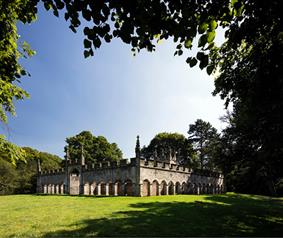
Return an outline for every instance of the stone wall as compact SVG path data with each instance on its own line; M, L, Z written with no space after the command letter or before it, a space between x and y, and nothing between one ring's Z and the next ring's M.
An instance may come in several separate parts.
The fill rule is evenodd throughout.
M67 162L65 169L40 173L38 176L38 192L52 194L69 194L76 195L78 194L103 196L115 196L119 195L123 196L152 196L176 194L196 194L219 193L224 192L224 179L221 174L209 172L204 173L200 171L193 171L189 168L155 160L148 160L136 158L132 158L130 161L126 160L122 160L118 163L114 162L99 163L95 165L83 165L76 160Z

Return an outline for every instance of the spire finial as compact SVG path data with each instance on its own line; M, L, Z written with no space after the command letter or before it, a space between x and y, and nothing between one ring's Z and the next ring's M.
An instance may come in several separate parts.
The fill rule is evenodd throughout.
M85 165L84 151L83 144L81 146L81 165Z
M69 161L70 159L69 146L66 146L66 160Z
M139 135L137 135L136 146L135 148L136 158L140 158L140 152L141 154L140 146Z
M40 173L41 171L41 166L39 158L37 161L37 172Z

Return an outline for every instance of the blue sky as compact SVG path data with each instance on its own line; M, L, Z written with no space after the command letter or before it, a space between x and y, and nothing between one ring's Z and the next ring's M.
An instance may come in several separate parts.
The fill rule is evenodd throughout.
M125 157L133 157L136 135L140 135L142 145L147 144L157 133L166 131L183 133L186 137L189 125L199 118L208 121L218 129L224 128L218 118L224 114L223 101L211 95L213 88L213 76L209 77L205 72L196 67L192 69L184 62L190 52L186 52L184 57L173 56L174 52L174 45L170 42L161 42L154 53L143 51L134 57L130 51L130 47L118 40L105 44L95 52L95 57L87 59L83 58L83 37L80 29L79 33L75 34L71 31L62 16L58 18L54 17L51 12L46 12L41 8L39 12L38 20L30 25L18 24L21 40L26 40L37 53L30 59L22 61L26 69L31 73L31 77L22 78L22 87L30 93L30 99L16 103L17 116L9 119L9 124L1 129L6 135L9 140L21 146L28 146L62 156L66 138L74 135L84 130L89 130L95 135L103 135L111 142L116 142L122 150Z

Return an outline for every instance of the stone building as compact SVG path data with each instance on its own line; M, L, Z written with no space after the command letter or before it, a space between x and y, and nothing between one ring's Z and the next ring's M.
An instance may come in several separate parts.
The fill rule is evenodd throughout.
M136 154L135 158L131 158L130 160L124 159L118 162L108 162L95 164L86 164L82 150L81 158L71 159L67 151L65 163L65 168L51 171L41 171L39 163L38 165L37 188L37 193L54 194L66 194L77 195L82 194L86 195L121 196L152 196L176 194L215 194L224 192L224 178L222 174L210 171L193 171L189 168L181 165L176 164L176 158L172 157L166 159L162 158L145 159L140 156L140 150L139 139L137 136Z

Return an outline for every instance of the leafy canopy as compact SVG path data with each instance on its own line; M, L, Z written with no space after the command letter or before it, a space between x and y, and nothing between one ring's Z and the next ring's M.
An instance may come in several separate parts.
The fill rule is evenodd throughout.
M81 159L82 147L83 145L83 154L87 163L90 162L117 161L122 158L122 152L118 147L116 143L109 143L105 137L101 136L94 136L91 132L87 131L82 131L82 132L72 137L66 138L67 145L69 149L70 159ZM67 147L65 147L65 151L67 151Z

